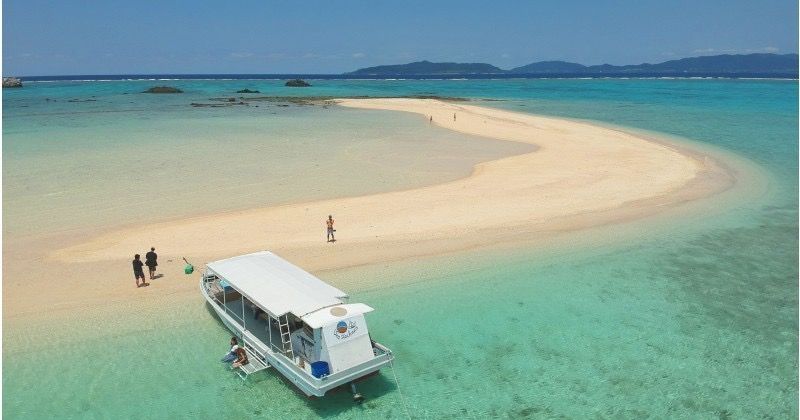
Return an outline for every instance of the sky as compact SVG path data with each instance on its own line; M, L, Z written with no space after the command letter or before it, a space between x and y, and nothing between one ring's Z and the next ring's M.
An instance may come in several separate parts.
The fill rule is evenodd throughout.
M402 1L248 1L114 0L80 1L3 0L2 5L2 72L4 76L127 74L245 73L342 73L369 66L424 61L486 62L505 69L543 60L564 60L588 65L654 63L690 56L763 52L798 53L798 0L764 0L560 1Z

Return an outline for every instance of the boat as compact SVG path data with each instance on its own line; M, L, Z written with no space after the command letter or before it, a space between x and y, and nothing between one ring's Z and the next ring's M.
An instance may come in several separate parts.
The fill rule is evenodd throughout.
M377 372L382 368L392 363L394 357L391 350L371 339L365 317L374 308L362 303L348 303L348 295L268 250L207 263L201 277L200 286L202 294L221 320L239 340L239 344L247 354L249 362L236 370L243 379L256 372L272 367L309 397L321 397L335 388L350 386L357 402L361 396L356 392L355 382Z

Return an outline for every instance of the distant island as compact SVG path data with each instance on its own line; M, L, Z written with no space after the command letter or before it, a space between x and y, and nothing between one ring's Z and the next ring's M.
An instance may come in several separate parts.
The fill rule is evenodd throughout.
M386 65L364 68L345 74L350 75L377 76L446 75L490 75L494 74L513 75L540 75L551 74L558 75L617 76L634 75L639 76L717 75L758 74L791 76L796 78L798 71L798 54L781 54L755 53L743 55L724 55L706 56L678 59L655 64L645 63L634 65L623 65L619 66L607 64L587 66L581 64L562 61L542 61L506 70L484 63L436 63L425 61L396 65Z
M142 92L143 93L167 94L179 93L183 93L183 91L177 88L168 86L156 86L148 89Z
M312 85L307 82L301 79L291 79L293 80L288 80L285 84L285 86L290 87L309 87Z
M363 75L423 75L440 74L444 75L483 74L495 74L504 73L505 71L492 65L483 63L455 63L451 62L439 63L435 63L427 61L420 61L407 64L397 65L386 65L364 68L346 74Z
M2 82L2 87L5 88L14 88L23 87L22 82L19 78L13 77L3 77Z

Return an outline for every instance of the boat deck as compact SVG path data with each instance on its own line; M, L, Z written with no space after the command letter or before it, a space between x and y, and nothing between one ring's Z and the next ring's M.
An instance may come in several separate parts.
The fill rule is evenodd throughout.
M260 316L256 316L255 306L251 307L244 303L244 312L242 311L243 302L239 299L224 303L230 314L236 315L234 320L241 326L255 336L261 341L268 346L272 343L281 343L281 339L277 325L273 323L271 330L272 341L270 341L270 330L266 316L262 311ZM244 322L239 322L241 318ZM245 314L243 319L242 314Z
M245 349L248 355L249 363L241 366L237 372L237 373L242 379L246 379L250 375L257 372L264 370L270 367L266 361L261 360L261 358L254 354L249 350Z

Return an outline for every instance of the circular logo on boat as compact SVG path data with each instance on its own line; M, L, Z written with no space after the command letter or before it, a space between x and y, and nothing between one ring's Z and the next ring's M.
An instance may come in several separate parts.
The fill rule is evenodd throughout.
M338 333L343 334L347 332L348 327L346 323L347 322L341 321L337 323L336 329Z
M354 321L350 320L349 322L345 321L340 321L336 324L335 329L333 332L334 337L340 340L347 339L357 333L358 327Z

